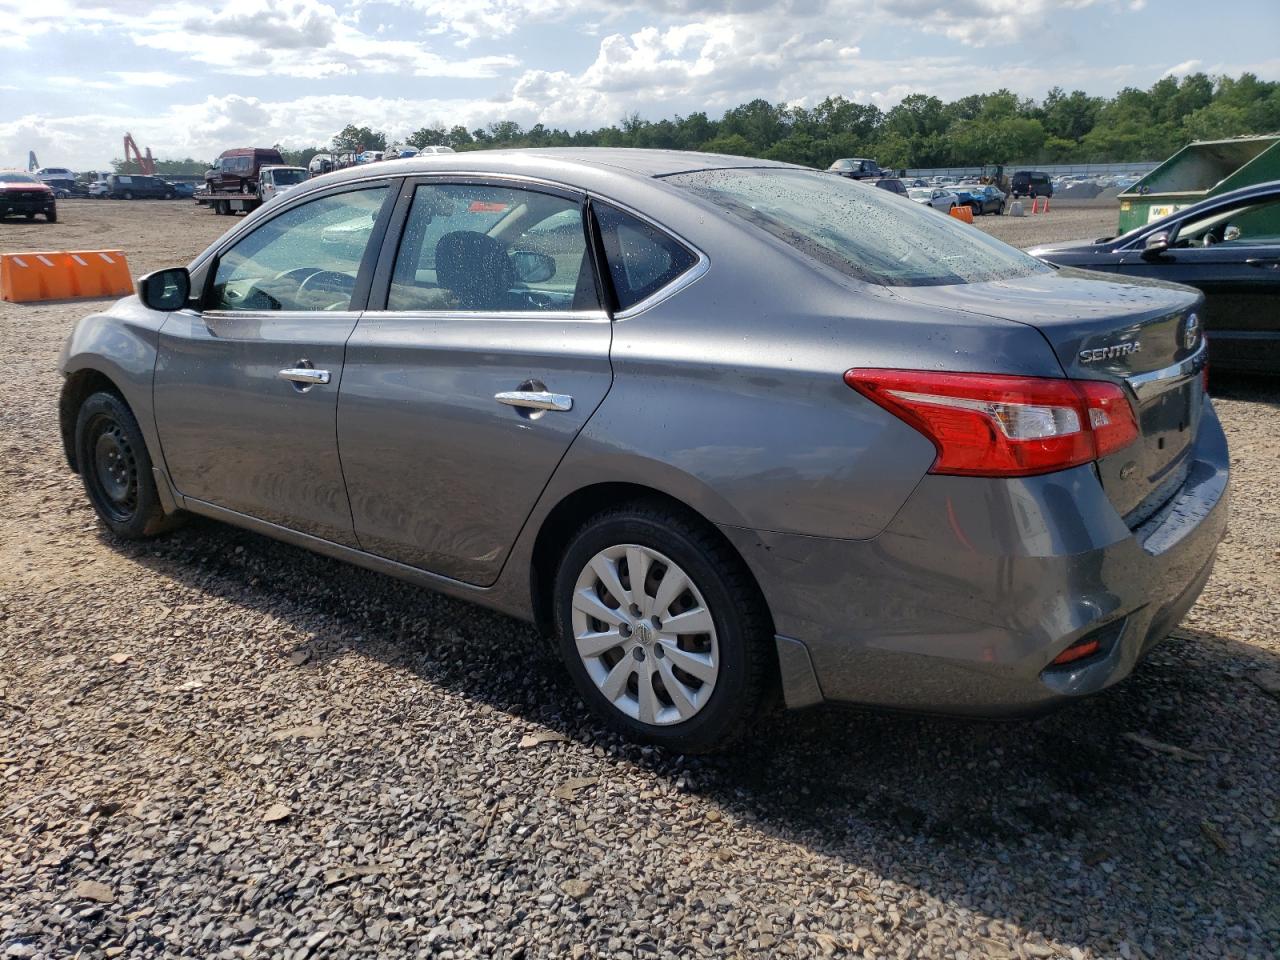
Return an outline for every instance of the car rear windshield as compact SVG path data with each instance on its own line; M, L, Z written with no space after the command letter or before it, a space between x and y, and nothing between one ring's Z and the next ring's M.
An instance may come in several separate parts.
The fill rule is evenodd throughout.
M1009 279L1051 270L1046 265L968 225L920 205L904 203L902 199L870 185L805 170L756 168L708 170L670 176L667 180L726 209L817 260L845 274L869 282L892 286L946 285Z

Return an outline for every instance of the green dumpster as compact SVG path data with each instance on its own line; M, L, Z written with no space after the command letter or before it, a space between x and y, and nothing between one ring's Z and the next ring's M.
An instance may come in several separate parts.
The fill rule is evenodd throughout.
M1119 231L1123 233L1161 218L1196 202L1237 188L1280 178L1280 134L1191 143L1120 195Z

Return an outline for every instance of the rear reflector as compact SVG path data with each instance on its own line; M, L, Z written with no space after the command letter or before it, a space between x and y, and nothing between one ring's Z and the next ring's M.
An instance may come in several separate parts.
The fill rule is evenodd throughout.
M1122 389L1115 383L1004 375L854 368L843 374L846 384L930 438L938 452L930 473L990 477L1028 476L1056 471L1102 458L1133 443L1139 433L1131 404Z
M1090 656L1098 652L1100 648L1100 642L1096 639L1088 639L1076 643L1068 647L1052 661L1052 665L1058 666L1068 664Z

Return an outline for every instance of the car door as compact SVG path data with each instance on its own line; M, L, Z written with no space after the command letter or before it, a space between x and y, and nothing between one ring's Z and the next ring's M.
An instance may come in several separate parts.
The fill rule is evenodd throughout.
M1146 254L1140 249L1125 250L1120 272L1175 281L1195 286L1205 293L1204 325L1211 342L1211 359L1240 368L1253 368L1260 351L1271 354L1273 364L1280 355L1280 195L1251 198L1200 211L1176 222L1169 232L1170 248L1158 255Z
M362 317L348 345L338 412L338 439L357 538L365 551L476 585L493 584L518 533L568 447L609 390L611 323L601 305L581 195L507 180L423 179L405 184L392 229L379 266L369 310Z
M343 372L343 350L365 303L380 240L391 211L395 180L339 187L286 207L235 236L210 265L201 309L176 312L161 327L154 387L156 418L165 462L175 487L182 495L346 545L355 544L335 436L336 403Z

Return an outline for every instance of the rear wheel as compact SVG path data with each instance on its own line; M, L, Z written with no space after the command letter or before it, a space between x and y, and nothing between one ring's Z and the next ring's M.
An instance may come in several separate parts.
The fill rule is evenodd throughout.
M130 201L133 199L133 195L131 191L126 191L124 194L124 199Z
M76 460L88 498L99 518L115 535L128 539L139 539L154 536L171 528L175 519L165 515L157 491L148 452L136 419L123 399L111 392L102 391L89 396L81 406L77 419L75 438Z
M555 582L555 608L562 657L582 697L606 721L631 738L688 753L709 752L729 745L759 713L764 698L772 630L757 588L734 553L699 522L664 505L633 504L600 514L581 527L566 548Z

